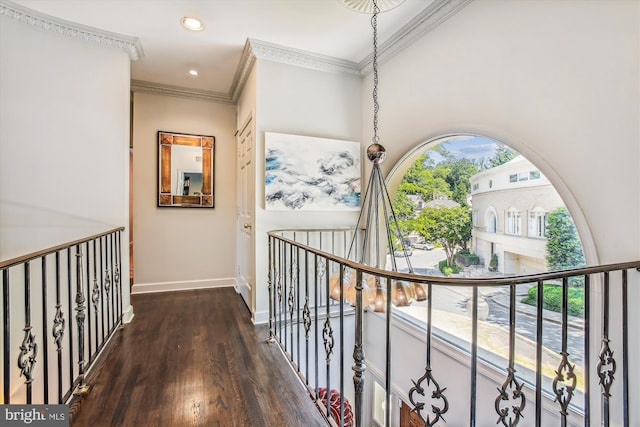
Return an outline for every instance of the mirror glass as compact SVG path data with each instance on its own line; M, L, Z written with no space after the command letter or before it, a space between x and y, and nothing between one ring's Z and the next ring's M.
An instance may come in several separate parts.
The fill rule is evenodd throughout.
M213 183L214 173L213 167L214 144L215 140L214 136L191 135L166 132L159 131L158 136L159 153L158 158L158 207L214 207L214 187Z

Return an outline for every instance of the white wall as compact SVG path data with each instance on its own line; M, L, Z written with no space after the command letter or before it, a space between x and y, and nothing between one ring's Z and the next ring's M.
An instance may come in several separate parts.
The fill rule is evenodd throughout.
M69 39L38 30L3 16L0 27L0 162L0 258L5 259L121 226L127 226L127 205L129 118L129 57L125 52ZM123 234L123 248L129 239Z
M49 32L37 30L26 24L0 16L0 259L5 260L127 225L128 213L128 168L130 59L124 51L71 39ZM39 349L35 371L34 401L41 400L40 389L44 373L42 366L45 337L49 345L49 361L54 346L49 327L43 333L40 286L31 284L31 320ZM15 270L11 272L10 303L12 364L24 335L24 292ZM11 373L11 400L16 403L25 401L24 378L19 378L19 371L14 369ZM55 278L48 276L48 324L52 326L55 310ZM129 288L123 279L123 319L128 322L133 314L129 301ZM121 260L121 272L128 271L129 260L126 254L129 239L126 231L120 236L124 255ZM75 324L72 310L62 307L68 325ZM38 263L34 262L32 268L32 281L40 279ZM65 361L76 356L63 351ZM48 264L50 274L54 260L49 256ZM50 379L56 374L55 369L49 369ZM64 266L65 253L61 257ZM68 335L65 331L65 347Z
M133 106L133 171L134 293L191 289L203 287L230 286L234 284L235 270L235 137L235 106L231 105L135 92ZM214 161L214 181L215 208L197 208L157 207L157 134L159 130L171 132L215 136Z
M128 211L127 187L128 183L129 107L130 59L122 50L103 47L43 32L3 16L0 27L0 187L0 258L6 259L118 227L127 225ZM128 292L124 294L125 312L131 313ZM121 271L128 271L128 258L123 256ZM122 234L122 248L128 247L128 234Z
M638 260L640 256L640 131L639 3L631 0L550 1L530 0L482 0L472 2L457 14L380 67L380 135L389 155L382 168L387 172L406 153L421 142L444 134L462 132L483 134L512 146L536 165L550 180L563 198L575 221L585 245L587 262L593 264ZM630 334L631 355L640 354L640 339ZM371 102L363 96L364 124L371 115ZM634 309L630 316L631 331L640 324L640 315ZM630 394L636 403L640 391L637 382L630 381ZM639 301L640 291L637 286L630 286L629 301ZM632 420L640 420L637 405L632 405ZM638 368L632 365L629 379L639 377ZM370 140L371 130L365 126L363 140ZM371 86L371 76L367 76L365 87ZM597 309L600 297L592 299ZM612 337L618 346L620 337Z
M256 221L255 234L256 256L256 310L253 321L265 322L268 316L267 281L268 262L267 251L267 232L274 229L355 227L357 219L357 212L326 212L266 211L264 200L264 132L271 132L354 141L359 141L362 127L361 114L361 89L359 76L328 73L282 64L266 60L258 60L256 66L257 83L256 110Z

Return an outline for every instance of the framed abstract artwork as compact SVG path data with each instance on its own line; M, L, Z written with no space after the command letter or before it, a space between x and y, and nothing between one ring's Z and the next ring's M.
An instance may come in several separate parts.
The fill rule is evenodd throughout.
M267 132L265 136L265 209L272 210L338 211L356 211L360 209L361 179L360 144L356 142Z

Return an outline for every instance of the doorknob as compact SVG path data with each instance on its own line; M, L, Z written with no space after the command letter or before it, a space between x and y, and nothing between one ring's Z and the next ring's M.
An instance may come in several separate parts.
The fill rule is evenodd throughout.
M245 229L251 229L252 227L253 226L249 223L245 223L244 226Z

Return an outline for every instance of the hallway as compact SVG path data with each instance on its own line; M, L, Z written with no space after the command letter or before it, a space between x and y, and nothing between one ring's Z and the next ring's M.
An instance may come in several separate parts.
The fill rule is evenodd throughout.
M131 296L136 316L132 322L116 333L111 344L88 378L91 388L87 397L70 407L71 427L128 426L252 426L322 426L326 424L292 371L283 359L277 346L266 343L267 331L265 326L254 327L249 320L249 314L240 297L231 287L215 289Z

